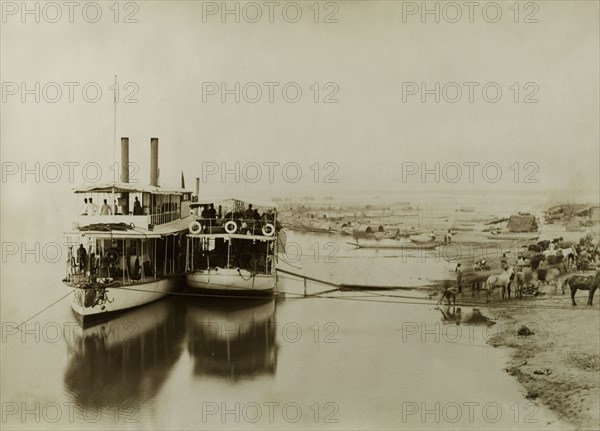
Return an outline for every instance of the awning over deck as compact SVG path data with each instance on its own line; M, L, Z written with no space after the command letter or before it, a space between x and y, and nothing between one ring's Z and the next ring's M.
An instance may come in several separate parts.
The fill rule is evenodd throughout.
M230 198L216 197L212 198L208 197L200 196L197 202L190 203L190 208L194 208L213 203L219 205L228 205L232 206L234 201L242 202L246 206L250 204L256 207L278 209L278 204L272 201L257 199L250 198L228 197Z
M159 194L179 194L179 195L192 192L181 188L169 187L164 187L118 182L108 182L110 183L96 184L72 189L76 193L121 193L125 192Z

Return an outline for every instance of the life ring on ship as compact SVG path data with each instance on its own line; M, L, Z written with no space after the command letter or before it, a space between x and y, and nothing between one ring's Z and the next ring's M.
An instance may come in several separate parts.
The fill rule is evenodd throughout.
M226 222L224 228L225 226L225 230L228 234L232 234L236 232L238 227L236 223L236 222L229 220L231 221Z
M195 234L199 234L202 230L202 226L198 221L194 221L189 225L189 229L190 233Z
M115 249L110 249L106 254L106 258L109 263L115 264L118 262L119 258L119 254L117 250Z
M263 235L267 236L271 236L273 235L275 231L275 227L270 223L267 223L262 229L262 231Z
M129 226L131 229L135 229L136 226L135 225L132 221L129 225Z

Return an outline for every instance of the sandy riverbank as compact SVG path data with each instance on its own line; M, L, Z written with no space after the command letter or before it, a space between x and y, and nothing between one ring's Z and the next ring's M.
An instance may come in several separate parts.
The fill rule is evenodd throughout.
M511 358L506 368L507 372L515 377L526 389L528 398L538 400L556 412L563 421L571 423L581 429L600 429L600 296L597 291L593 307L586 306L587 291L579 291L576 296L577 306L572 307L569 292L555 295L550 292L542 296L506 301L495 301L496 307L489 308L488 313L503 330L490 338L489 343L496 347L507 347L511 349ZM524 324L535 333L528 336L517 336L517 330Z

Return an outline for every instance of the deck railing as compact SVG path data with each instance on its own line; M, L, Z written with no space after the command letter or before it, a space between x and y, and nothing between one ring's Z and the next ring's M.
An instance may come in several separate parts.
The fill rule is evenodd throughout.
M177 220L181 217L181 213L178 209L177 211L163 212L150 215L150 223L155 225L159 225Z
M93 216L81 215L77 217L77 224L80 226L95 224L109 224L124 223L129 225L133 223L136 226L145 227L150 223L154 225L159 225L177 220L182 217L180 211L175 211L165 212L149 215L95 215Z

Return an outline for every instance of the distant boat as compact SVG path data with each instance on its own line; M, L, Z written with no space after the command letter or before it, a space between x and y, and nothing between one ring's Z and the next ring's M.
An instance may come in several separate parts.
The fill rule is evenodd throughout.
M407 238L413 235L420 235L422 232L418 229L415 227L411 227L409 228L399 229L398 236L403 237L407 237Z
M422 243L433 242L432 239L432 235L430 234L421 234L417 235L413 235L409 236L410 241L417 243Z
M339 224L326 218L318 219L314 218L310 218L304 220L300 222L302 229L309 232L320 233L339 233L340 231Z
M488 239L507 240L536 240L540 235L539 226L535 216L527 213L520 213L517 215L512 215L508 220L508 222L504 231L492 228L489 233L482 233L482 235ZM493 222L493 224L497 224L499 222Z
M474 231L475 229L474 227L462 226L456 226L456 225L452 227L453 232L454 231L463 231L467 232L470 231Z
M419 249L424 250L429 249L433 249L443 244L439 242L429 242L416 243L412 242L398 242L397 244L389 243L358 243L346 242L349 244L359 248L380 249Z
M345 226L341 228L342 235L350 235L356 238L364 238L381 239L390 238L390 239L399 237L400 233L400 229L382 225L377 225L377 227L367 224L355 224L351 226Z
M501 240L525 240L523 241L534 240L540 237L540 232L525 232L523 233L482 233L483 236L488 239Z

